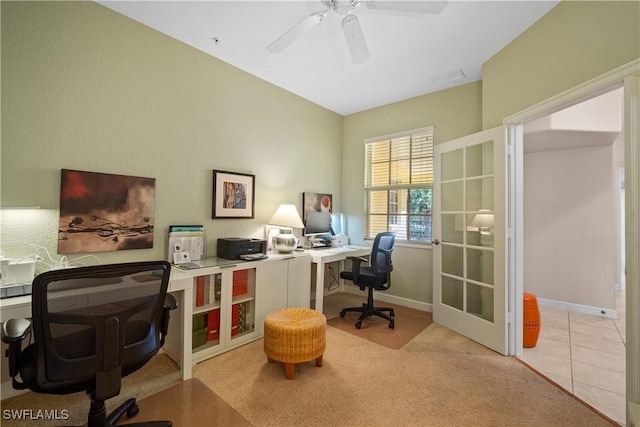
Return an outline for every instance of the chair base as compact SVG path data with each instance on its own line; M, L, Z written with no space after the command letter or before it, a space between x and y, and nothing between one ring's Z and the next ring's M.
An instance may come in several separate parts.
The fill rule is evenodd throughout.
M87 427L115 427L122 416L126 413L128 418L133 417L140 411L135 398L130 398L123 403L110 414L106 414L105 400L91 399L91 406L89 414ZM125 424L126 426L151 427L172 427L172 421L150 421L131 424Z
M345 316L346 312L359 312L361 314L355 324L356 329L360 329L364 319L371 316L377 316L389 321L389 328L394 330L395 324L395 316L394 309L387 307L375 307L373 301L373 288L369 288L367 303L363 303L361 307L351 307L342 309L340 313L341 318ZM385 312L389 312L388 316Z

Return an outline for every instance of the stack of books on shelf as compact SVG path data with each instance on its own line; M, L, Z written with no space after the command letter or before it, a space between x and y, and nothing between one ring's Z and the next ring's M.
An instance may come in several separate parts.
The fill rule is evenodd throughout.
M193 315L192 342L192 349L202 346L211 341L215 341L219 339L220 313L220 309L214 309L207 312L199 313Z

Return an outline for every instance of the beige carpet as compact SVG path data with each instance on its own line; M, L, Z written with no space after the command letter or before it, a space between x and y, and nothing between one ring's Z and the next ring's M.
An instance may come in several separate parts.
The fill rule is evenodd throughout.
M198 378L255 426L606 426L612 424L514 359L497 354L437 324L433 323L400 350L392 350L333 327L327 327L327 347L321 369L312 362L296 364L295 380L286 380L282 363L267 364L262 339L194 366L194 376Z
M242 423L236 423L229 418L221 424L226 426L245 425L245 419L255 426L488 426L611 426L610 422L513 358L501 356L433 322L401 348L394 350L330 326L327 330L327 347L321 369L312 362L296 364L295 380L286 380L282 363L268 364L263 351L263 341L259 340L196 365L194 375L241 416ZM69 410L70 420L46 422L2 419L2 427L59 426L83 425L88 411L88 398L82 393L65 396L50 396L28 393L2 402L2 410ZM160 354L140 371L124 379L122 394L108 403L109 410L129 396L144 398L179 383L179 368L167 356ZM325 299L325 313L329 318L336 317L340 307L354 305L353 296L338 297ZM171 403L176 407L186 407L185 399L195 405L201 405L197 399L183 390L180 398ZM180 425L188 425L194 418L185 417ZM145 407L145 416L150 416L149 409ZM215 421L201 425L216 425ZM169 405L161 399L161 406Z
M360 329L355 328L355 323L361 313L353 312L347 312L344 317L337 316L328 320L328 325L365 339L392 349L400 349L428 326L432 323L432 313L413 309L388 303L377 302L376 305L392 308L394 309L395 317L395 328L391 329L387 320L376 316L372 316L364 319Z

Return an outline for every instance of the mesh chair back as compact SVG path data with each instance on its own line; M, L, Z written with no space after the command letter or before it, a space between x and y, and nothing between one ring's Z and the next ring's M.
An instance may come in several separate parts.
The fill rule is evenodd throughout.
M396 233L394 232L382 232L377 234L374 240L371 256L371 260L370 263L373 270L376 275L388 275L393 269L391 257L395 241Z
M109 381L117 390L109 390L107 394L117 395L122 369L145 362L158 351L163 344L160 329L163 313L163 307L169 279L170 263L158 261L94 266L46 272L37 276L33 283L32 311L38 364L37 373L38 385L43 388L55 388L68 384L96 380L98 390L101 376L110 377Z

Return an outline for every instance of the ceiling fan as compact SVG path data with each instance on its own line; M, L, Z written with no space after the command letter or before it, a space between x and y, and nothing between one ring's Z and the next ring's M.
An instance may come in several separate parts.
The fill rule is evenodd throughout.
M326 9L312 13L283 34L268 46L267 50L273 53L278 53L282 51L306 32L324 20L331 11L344 17L342 21L342 29L354 64L361 64L370 58L368 47L358 18L354 13L354 9L363 4L369 9L385 11L413 12L427 14L439 14L446 6L449 1L415 0L404 1L392 0L320 0Z

